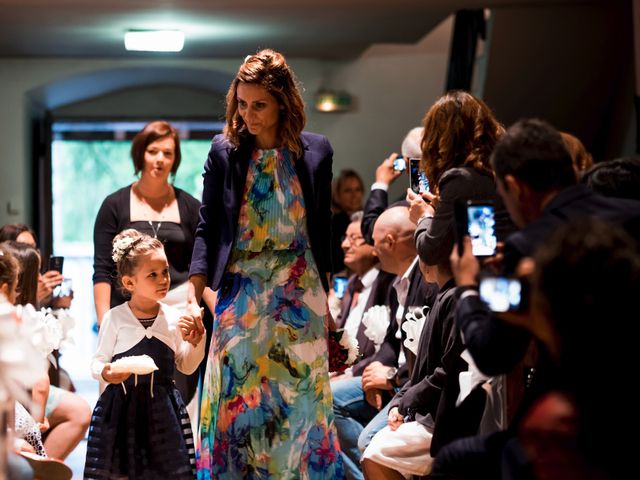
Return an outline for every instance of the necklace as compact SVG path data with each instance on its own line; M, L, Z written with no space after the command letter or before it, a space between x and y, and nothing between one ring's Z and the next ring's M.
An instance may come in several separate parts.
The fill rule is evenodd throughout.
M154 226L152 221L150 220L148 220L148 222L153 232L153 237L157 239L158 237L158 232L159 232L162 225L162 222L158 222L157 227Z

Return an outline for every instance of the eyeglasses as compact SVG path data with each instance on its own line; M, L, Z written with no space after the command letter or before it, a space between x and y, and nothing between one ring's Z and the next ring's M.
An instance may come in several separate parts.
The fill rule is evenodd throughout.
M366 244L364 237L360 235L361 236L350 235L352 236L343 236L342 238L342 242L347 241L348 241L351 246L357 247L362 246L365 242Z

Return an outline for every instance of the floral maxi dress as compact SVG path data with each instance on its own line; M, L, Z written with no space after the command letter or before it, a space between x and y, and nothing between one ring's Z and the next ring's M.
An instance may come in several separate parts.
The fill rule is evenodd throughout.
M331 479L344 477L337 436L333 424L332 398L328 374L325 317L326 298L310 248L307 233L303 195L288 149L254 150L249 166L233 253L218 292L212 339L203 386L201 409L200 442L197 459L198 479Z

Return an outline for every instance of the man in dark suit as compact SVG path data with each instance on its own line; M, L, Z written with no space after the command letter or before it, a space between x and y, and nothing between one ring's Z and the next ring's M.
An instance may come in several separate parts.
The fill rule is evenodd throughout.
M521 229L506 238L502 268L505 275L513 275L523 259L532 255L536 250L559 226L595 217L626 227L637 238L640 213L640 202L632 200L604 197L576 183L571 158L558 131L550 125L540 120L521 120L513 125L497 143L491 159L498 190L513 221ZM530 330L497 318L479 298L476 277L480 269L478 261L466 250L460 259L454 250L452 268L456 279L458 300L456 322L464 334L465 342L479 369L488 375L497 375L509 372L522 362L532 338ZM457 474L459 478L491 477L499 474L502 450L509 436L500 431L496 436L456 442L441 450L434 470ZM554 367L544 346L538 343L538 359L534 366L535 370L518 410L521 414L539 396L554 385ZM467 454L473 450L472 458ZM464 465L464 471L457 470Z
M385 339L380 348L362 373L362 377L352 377L332 383L335 419L348 478L363 479L359 465L360 455L375 433L387 424L387 409L383 407L408 377L409 370L415 361L415 355L402 344L407 334L400 328L406 313L413 308L433 305L437 291L437 285L424 283L420 272L413 237L415 226L409 219L408 207L393 207L382 213L375 224L374 233L374 251L380 262L380 269L396 275L391 291L390 304L391 308L389 325Z
M403 175L406 179L406 186L409 187L409 163L411 158L421 158L422 153L420 144L423 136L424 131L424 127L414 127L408 132L403 141L401 147L401 154L404 160L405 170L399 170L394 167L395 160L399 157L395 152L388 157L376 168L375 177L376 181L371 187L371 191L367 199L364 209L364 214L361 227L362 232L365 239L369 244L373 245L373 241L372 236L375 222L382 212L389 207L388 190L392 183L399 177ZM405 198L405 188L400 197L390 206L398 206L398 205L409 206Z
M379 270L378 259L373 252L373 247L365 243L361 230L362 212L358 211L353 214L342 243L345 264L354 274L349 278L342 301L342 308L336 320L337 328L344 329L357 339L360 357L357 363L343 374L332 378L332 381L349 376L360 376L367 365L372 362L375 354L378 350L374 341L365 334L366 326L361 322L364 316L374 305L389 306L391 285L396 275Z

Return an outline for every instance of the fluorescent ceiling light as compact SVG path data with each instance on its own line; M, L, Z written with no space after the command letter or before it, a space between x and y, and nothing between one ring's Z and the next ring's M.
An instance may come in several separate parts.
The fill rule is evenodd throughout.
M126 32L124 40L126 50L133 51L177 52L183 50L184 40L184 32L177 30L131 30Z

